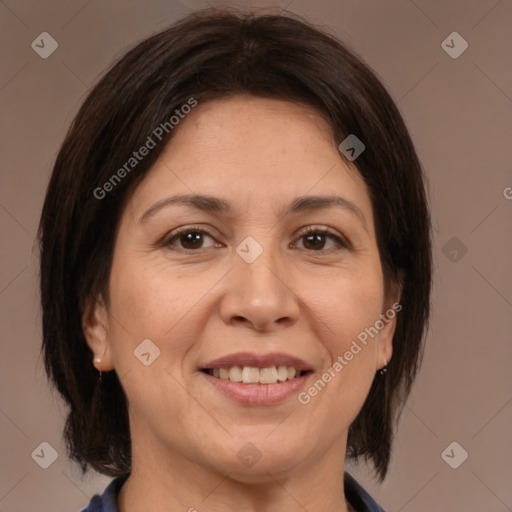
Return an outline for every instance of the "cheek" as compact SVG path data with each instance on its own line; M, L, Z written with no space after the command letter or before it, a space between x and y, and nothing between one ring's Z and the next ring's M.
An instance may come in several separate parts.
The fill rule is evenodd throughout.
M110 322L113 347L116 362L125 368L133 364L133 352L145 339L150 339L160 351L158 364L164 367L175 366L191 348L204 327L204 323L208 316L208 295L224 273L216 271L200 273L200 277L187 277L182 270L170 268L165 262L152 262L150 257L145 261L127 258L123 261L117 261L110 279L112 321Z
M322 402L344 412L351 422L364 402L375 375L375 364L378 335L369 336L368 332L380 318L384 289L379 265L366 265L366 272L356 273L340 272L330 280L328 285L316 289L316 293L309 296L308 301L314 305L313 312L318 330L317 335L323 346L325 366L319 374L319 378L326 384L318 383L316 387L318 391L310 388L313 397L316 393L323 395Z
M320 336L333 358L343 354L350 348L352 341L367 329L375 324L381 313L383 294L382 276L378 266L369 266L364 273L347 273L341 272L334 276L322 287L316 287L316 292L309 294L308 302L312 305L313 312L321 321L316 323L321 330ZM364 359L369 350L359 352L358 359Z
M198 319L203 307L200 299L212 285L208 282L202 287L187 287L194 292L186 293L181 285L185 281L167 268L165 274L161 265L142 264L132 261L118 262L111 276L111 307L110 332L114 365L126 394L129 398L131 414L151 417L164 411L176 413L187 407L189 398L178 383L181 379L182 364L202 328ZM146 366L143 356L148 354Z

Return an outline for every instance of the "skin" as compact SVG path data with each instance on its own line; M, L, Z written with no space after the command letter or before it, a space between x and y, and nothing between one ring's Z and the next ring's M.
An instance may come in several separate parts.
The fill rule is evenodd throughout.
M83 328L99 371L117 371L128 399L132 450L132 472L117 500L120 512L175 510L267 512L312 510L348 511L342 485L348 428L363 405L376 372L391 359L395 320L390 321L306 406L299 403L296 396L273 406L243 406L221 395L197 369L207 361L239 351L290 353L307 361L316 369L307 388L347 350L358 334L375 323L399 298L397 292L386 297L369 193L355 166L342 159L327 122L312 110L291 102L240 96L198 105L180 124L168 146L128 202L118 230L109 285L109 305L98 296L83 313ZM140 216L156 202L173 194L210 194L231 202L233 214L206 213L181 205L168 206L139 223ZM299 196L336 194L354 203L364 215L364 222L348 210L335 207L283 215L279 211ZM309 226L325 228L350 241L351 248L338 247L328 236L312 242L302 233ZM160 356L146 367L134 355L135 348L147 337L160 349ZM235 250L248 235L254 238L264 251L253 263L247 263ZM191 226L209 232L193 244L183 236L165 245L165 236L177 228ZM248 441L256 447L262 458L249 468L236 455Z

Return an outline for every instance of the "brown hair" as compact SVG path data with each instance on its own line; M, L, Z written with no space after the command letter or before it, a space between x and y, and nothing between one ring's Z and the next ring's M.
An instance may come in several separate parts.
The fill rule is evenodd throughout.
M376 375L364 405L349 430L347 456L371 460L381 481L389 465L394 427L418 370L430 308L431 274L431 232L423 173L409 134L396 105L374 73L350 50L334 37L294 15L259 15L232 10L207 9L193 13L169 28L142 41L119 60L89 93L73 122L59 152L47 191L39 226L40 271L45 370L69 407L64 434L70 456L86 471L88 465L103 474L114 476L131 472L131 447L126 397L114 370L103 375L101 386L82 329L81 315L86 300L102 294L107 303L109 275L118 225L123 208L172 135L171 128L150 153L110 189L108 196L99 200L97 192L163 122L192 97L200 103L239 93L297 102L311 106L329 121L336 141L340 142L353 133L367 146L355 163L369 190L373 208L378 246L386 284L400 282L402 311L397 316L392 359L384 376Z

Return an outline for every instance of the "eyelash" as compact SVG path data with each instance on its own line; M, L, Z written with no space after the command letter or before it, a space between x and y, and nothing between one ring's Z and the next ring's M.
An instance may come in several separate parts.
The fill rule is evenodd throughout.
M340 250L348 250L352 248L350 243L345 239L323 228L317 228L313 226L310 226L299 235L298 240L312 234L316 234L325 236L333 240L338 247L332 250L326 249L314 250L302 249L308 252L315 253L328 252ZM201 249L189 249L172 246L173 242L185 234L190 233L202 234L214 239L212 235L205 230L191 226L178 229L170 233L166 238L163 243L164 246L171 248L171 250L177 250L190 253L199 251Z

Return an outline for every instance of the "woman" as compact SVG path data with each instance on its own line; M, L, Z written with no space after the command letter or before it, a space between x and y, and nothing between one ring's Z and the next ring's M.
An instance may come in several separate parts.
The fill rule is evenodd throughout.
M146 40L124 55L92 90L77 115L56 160L40 221L43 348L47 372L69 406L65 435L70 456L82 466L115 478L102 495L93 497L86 511L120 512L174 510L282 510L369 511L383 510L343 468L346 458L371 460L380 480L385 478L391 454L393 427L418 370L428 317L431 280L431 234L421 166L399 111L373 72L340 42L297 17L210 9L195 13Z

